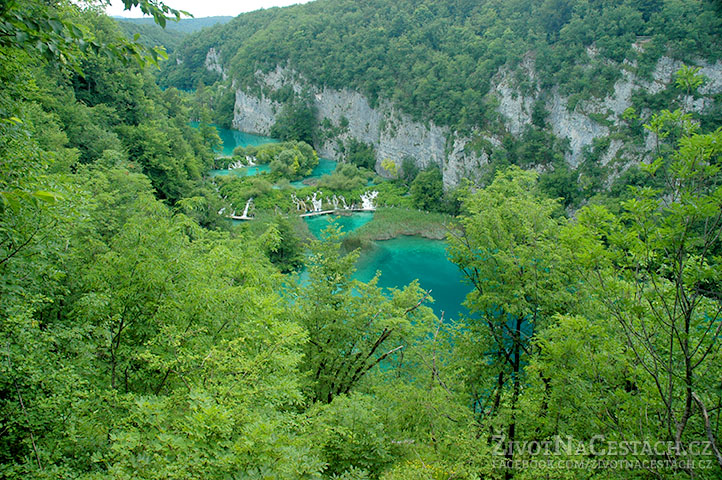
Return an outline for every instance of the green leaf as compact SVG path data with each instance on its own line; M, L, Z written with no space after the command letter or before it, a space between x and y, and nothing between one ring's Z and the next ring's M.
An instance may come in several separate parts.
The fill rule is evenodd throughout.
M37 191L32 194L35 198L51 204L55 204L58 200L63 200L62 196L54 192L42 191Z
M640 162L639 169L647 173L652 176L654 176L657 170L661 167L663 163L663 159L660 157L649 164L641 163Z

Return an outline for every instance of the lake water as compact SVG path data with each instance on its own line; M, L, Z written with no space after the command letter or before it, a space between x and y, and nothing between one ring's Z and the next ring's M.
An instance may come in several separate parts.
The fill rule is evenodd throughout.
M372 248L363 252L357 263L353 278L365 282L370 281L378 271L382 271L378 285L385 288L400 288L417 279L424 290L432 290L431 296L435 301L429 305L439 317L443 310L446 320L459 319L459 313L467 311L462 304L471 288L463 282L463 277L457 266L447 259L445 241L433 240L417 236L403 236L394 239L374 242ZM324 215L304 218L311 232L318 238L323 230L332 222L342 227L344 232L350 232L373 220L373 212L361 212L346 216Z
M456 266L446 258L446 242L413 236L404 236L391 240L374 242L374 247L363 253L358 262L354 278L366 282L373 278L377 270L382 272L379 282L379 286L401 288L417 278L423 290L433 290L431 295L436 301L431 305L437 315L444 311L446 319L457 318L460 312L465 311L461 305L471 287L462 282L462 275ZM305 218L310 230L316 237L333 221L340 225L346 232L353 231L373 219L373 213L362 212L347 216L330 216L326 215ZM237 146L255 146L278 141L277 139L226 129L215 125L223 142L222 155L230 155ZM269 170L269 165L260 165L252 167L232 170L213 170L210 175L255 175ZM335 170L337 162L321 158L319 164L308 178L318 178ZM299 189L305 186L301 181L291 183ZM197 127L198 123L193 121L192 126Z
M335 223L341 227L347 233L356 230L373 219L373 212L359 212L349 215L322 215L304 218L311 232L315 237L320 238L322 231L328 227L331 223Z
M281 141L270 137L261 136L221 127L215 124L210 124L215 127L223 144L221 150L216 152L224 156L231 156L235 148L239 146L245 147L252 146L257 146L269 143L277 143ZM191 127L195 128L199 128L199 122L190 122Z
M270 172L270 165L262 164L249 167L245 167L229 170L226 169L222 170L212 170L208 172L211 177L220 176L226 176L230 175L243 176L252 176L257 175L263 172Z
M458 319L461 312L467 312L462 303L471 288L463 282L463 277L457 266L446 257L446 241L432 240L416 236L403 236L394 239L375 242L374 248L363 253L357 263L354 278L366 282L372 279L378 270L382 272L378 284L383 287L402 287L417 279L424 290L432 290L431 296L435 301L430 305L438 317L444 312L445 320Z
M224 156L231 156L235 148L239 146L244 147L253 146L257 146L269 143L277 143L281 141L271 137L262 136L225 128L212 124L211 125L215 127L223 143L222 149L218 153ZM209 176L223 176L231 174L241 176L251 176L270 171L270 165L259 165L255 166L231 170L210 170ZM337 166L337 162L323 158L319 158L319 164L313 170L310 176L305 178L318 178L324 175L332 173ZM300 181L290 183L297 188L302 188L306 186ZM198 128L200 122L190 122L191 127Z

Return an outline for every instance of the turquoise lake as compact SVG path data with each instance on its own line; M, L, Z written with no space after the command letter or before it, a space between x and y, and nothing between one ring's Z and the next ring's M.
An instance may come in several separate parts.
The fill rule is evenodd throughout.
M280 140L269 137L261 136L221 127L215 124L210 124L215 127L222 142L222 148L218 153L224 156L231 156L235 148L239 146L245 147L252 146L257 146L269 143L278 143ZM198 128L200 122L190 122L191 127Z
M343 232L350 232L359 228L373 219L373 212L358 212L351 215L323 215L304 218L311 232L315 237L320 238L322 231L328 227L331 223L335 223L343 228Z
M212 170L208 172L211 177L220 176L236 175L237 176L252 176L257 175L264 172L270 172L270 166L264 164L248 167L239 168L231 170Z
M215 127L222 142L222 148L218 153L224 156L231 156L235 148L239 146L244 147L253 146L257 146L269 143L278 143L280 140L270 137L262 136L225 128L219 126L215 124L210 124ZM255 166L231 170L210 170L209 176L223 176L227 175L248 176L253 176L261 173L270 171L270 165L259 165ZM337 162L323 158L319 158L319 164L313 170L310 176L305 178L319 178L324 175L332 173L337 166ZM297 188L302 188L306 186L300 181L290 183ZM191 127L198 128L200 122L190 122Z
M382 272L379 281L379 286L401 288L417 278L423 290L433 290L431 295L435 301L431 306L437 315L445 311L445 319L458 318L460 312L466 311L461 305L470 289L469 285L464 284L462 274L455 265L446 258L446 242L413 236L405 236L390 240L374 242L374 247L363 253L358 262L354 278L366 282L373 278L377 270ZM309 217L305 219L311 232L317 237L332 221L340 225L348 233L373 220L373 212L361 212L347 215ZM230 155L237 146L255 146L278 141L277 139L226 129L215 125L223 142L222 155ZM214 170L210 172L211 176L232 174L242 176L255 175L270 169L267 164L232 170ZM308 178L318 178L335 170L337 163L320 157L319 164ZM301 181L291 182L294 187L300 188L305 186ZM198 122L191 122L192 127L198 127Z
M403 236L394 239L375 242L374 248L362 254L356 266L357 270L353 278L366 282L373 278L377 271L381 271L379 285L383 287L402 287L417 279L424 290L432 290L431 296L435 301L430 305L438 317L444 312L445 321L459 318L459 314L467 310L461 305L471 288L463 282L463 277L457 266L447 259L446 252L446 241L432 240L416 236Z
M462 303L470 289L463 281L463 276L456 265L449 261L446 255L446 241L433 240L417 236L403 236L394 239L374 242L372 248L362 253L357 264L353 278L365 282L371 280L380 270L379 286L386 288L400 288L417 279L424 290L432 290L431 296L435 301L429 305L438 317L444 312L445 320L458 319L460 313L467 313ZM373 213L362 212L349 215L335 216L325 215L304 218L311 232L318 238L323 230L332 222L342 227L344 232L350 232L373 220Z

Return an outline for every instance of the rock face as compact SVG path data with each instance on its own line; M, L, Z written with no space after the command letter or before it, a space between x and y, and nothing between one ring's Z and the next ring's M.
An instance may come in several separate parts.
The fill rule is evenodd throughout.
M221 63L220 62L220 57L218 53L214 48L210 48L205 60L204 64L207 70L219 73L222 77L224 81L227 80L227 76Z
M619 126L623 112L632 105L632 95L634 91L642 89L654 94L674 85L676 72L681 68L683 64L668 57L662 57L657 64L650 81L640 79L629 71L637 66L623 63L622 78L615 83L613 95L602 99L591 99L578 103L572 111L568 108L568 98L562 96L556 89L541 99L548 114L547 120L555 136L569 141L569 149L566 159L570 166L577 167L581 161L584 148L591 145L595 139L609 136L610 126ZM498 112L503 116L508 131L517 137L531 121L531 113L534 106L541 97L538 87L533 94L523 95L514 88L510 73L502 70L497 76L495 89L499 102ZM699 63L700 71L708 80L698 93L708 96L722 92L722 61L714 64ZM688 110L700 112L709 106L713 99L707 98L693 99L685 97L684 102ZM608 161L615 156L622 144L616 140L611 142L603 158ZM522 68L528 77L534 81L535 76L529 60L522 63ZM596 119L603 118L604 122L593 119L592 114ZM589 55L594 56L594 52L590 50Z
M336 133L317 147L320 155L337 160L341 157L342 146L350 137L374 146L376 154L376 170L382 175L391 175L381 165L391 160L399 170L405 157L412 157L420 168L433 164L440 166L446 187L457 185L463 177L473 178L488 162L487 153L476 153L468 147L472 139L430 121L426 123L416 122L386 101L373 108L364 96L358 92L317 87L290 69L279 67L268 73L257 72L256 78L263 91L274 90L289 85L297 92L311 90L317 111L318 121L331 126ZM570 166L577 166L583 158L584 149L596 139L608 136L612 127L620 124L623 112L630 106L633 92L639 88L654 93L674 83L674 74L683 64L663 56L658 63L650 81L640 80L626 69L610 97L579 102L573 110L568 109L568 99L553 90L542 97L538 88L531 94L524 95L516 89L510 73L503 70L496 77L494 93L499 101L498 109L509 133L518 137L531 122L531 111L540 98L548 114L547 120L555 136L568 140L569 149L565 157ZM243 131L268 134L282 106L262 94L258 96L237 88L234 112L233 127ZM699 63L708 82L700 91L704 96L722 92L722 61L712 65ZM210 49L206 61L207 68L225 74L214 49ZM614 158L623 143L612 140L602 158L605 163ZM689 108L699 111L707 107L711 99L683 99ZM474 135L495 146L501 144L500 139L477 131ZM527 60L521 65L529 79L535 80L532 61Z
M326 119L335 127L341 129L341 133L317 146L319 155L336 160L341 158L342 145L350 138L373 145L376 153L376 169L381 175L388 174L381 165L386 160L392 160L400 170L404 157L412 157L421 168L434 163L441 168L445 185L452 186L457 184L468 169L479 169L487 160L465 152L464 147L469 140L459 138L447 128L438 126L431 122L427 124L416 122L387 102L373 109L366 98L358 92L348 90L318 89L306 82L296 73L279 67L268 74L257 73L258 82L264 87L274 90L289 84L299 93L304 87L312 89L319 122ZM268 134L282 106L263 95L258 97L238 88L236 92L233 127L240 130L262 134ZM346 128L339 127L347 122Z
M234 116L232 126L241 131L263 134L267 135L275 121L276 112L280 109L280 105L268 99L263 95L259 98L245 93L242 89L237 89L235 97Z

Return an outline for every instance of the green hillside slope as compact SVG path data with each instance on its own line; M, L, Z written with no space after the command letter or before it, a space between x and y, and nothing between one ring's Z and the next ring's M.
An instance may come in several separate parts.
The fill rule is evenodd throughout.
M543 86L559 85L563 94L581 97L607 95L620 75L619 65L623 60L636 61L638 74L648 74L662 53L685 60L703 58L713 62L722 57L720 2L709 1L632 1L606 2L579 0L512 0L480 1L465 0L387 1L319 0L300 6L247 13L186 40L176 54L184 63L169 62L161 81L185 89L195 87L199 79L210 80L202 65L210 46L220 50L222 61L241 86L254 85L254 73L288 65L318 85L359 90L373 102L380 98L390 100L417 119L432 119L444 125L484 124L490 107L487 97L493 77L503 65L515 67L530 53ZM592 45L599 53L591 63L584 51ZM517 81L524 88L524 77ZM643 43L643 50L634 46Z
M164 46L168 52L172 52L186 35L197 32L205 28L218 24L228 23L233 17L227 16L216 16L214 17L192 18L184 18L177 22L172 21L167 23L166 28L162 28L154 22L152 18L124 18L116 17L115 19L121 30L127 37L132 38L136 34L140 34L139 42L147 46Z

